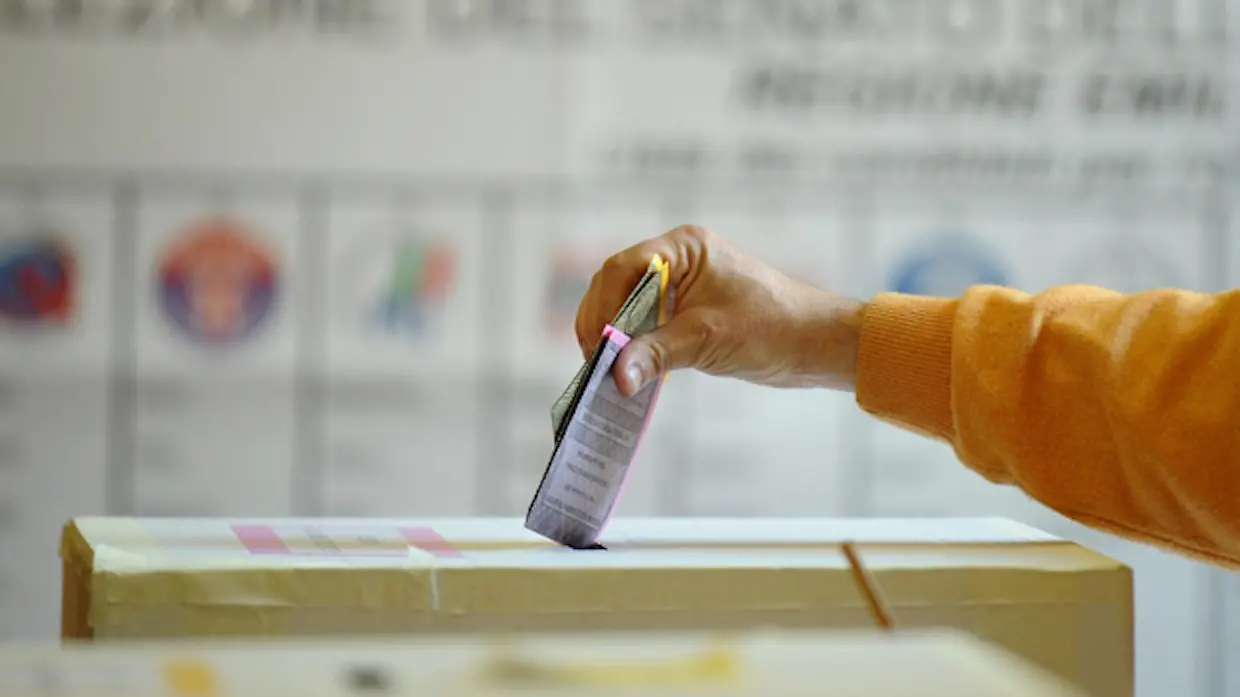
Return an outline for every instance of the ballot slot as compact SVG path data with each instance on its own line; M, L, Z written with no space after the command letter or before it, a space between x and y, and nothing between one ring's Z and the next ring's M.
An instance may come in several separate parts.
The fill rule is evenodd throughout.
M658 395L660 380L653 381L631 398L624 398L619 392L612 374L612 366L629 337L609 326L605 333L601 352L565 422L563 437L559 440L526 517L526 528L567 546L579 548L591 545L602 531L624 489L625 482Z

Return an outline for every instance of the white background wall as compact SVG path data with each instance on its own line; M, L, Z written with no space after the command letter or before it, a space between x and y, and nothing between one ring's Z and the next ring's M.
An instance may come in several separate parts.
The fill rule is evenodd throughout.
M807 280L858 295L893 288L952 293L986 269L1029 291L1073 280L1133 290L1163 284L1210 290L1233 285L1235 187L1225 176L1236 154L1233 58L1220 30L1235 22L1219 0L870 0L474 1L84 2L82 15L29 0L0 18L0 240L17 240L35 222L51 222L74 247L83 273L76 324L68 328L0 329L0 638L51 637L58 613L56 538L65 518L85 513L415 515L516 513L524 507L550 450L549 408L578 359L565 333L547 328L549 275L558 268L580 277L611 251L685 221L705 222ZM1004 514L1083 540L1136 568L1139 690L1144 695L1240 695L1225 679L1230 579L1183 560L1083 530L1013 492L991 487L956 463L949 449L868 421L842 395L776 392L690 375L671 380L624 506L629 514L834 515ZM223 208L249 222L275 255L285 291L262 333L240 348L208 353L171 329L154 300L157 255L196 217ZM386 335L361 320L383 288L390 246L406 228L450 242L458 259L444 313L422 335ZM916 285L902 269L922 252L956 259L971 249L984 267ZM920 99L898 99L910 79L923 86ZM838 87L868 76L869 93ZM563 312L581 291L570 284Z

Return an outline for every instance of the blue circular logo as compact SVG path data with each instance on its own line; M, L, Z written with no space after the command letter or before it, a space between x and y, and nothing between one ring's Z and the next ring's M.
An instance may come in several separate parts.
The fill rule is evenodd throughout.
M939 237L931 242L913 250L897 267L890 280L889 286L897 293L934 297L957 297L970 287L978 285L1008 285L1008 276L1000 259L984 246L973 240L957 235Z
M222 217L214 217L193 224L161 257L158 269L159 299L165 315L173 325L192 340L211 345L230 345L250 338L268 318L273 309L278 285L279 270L272 252L251 236L250 228L239 221Z

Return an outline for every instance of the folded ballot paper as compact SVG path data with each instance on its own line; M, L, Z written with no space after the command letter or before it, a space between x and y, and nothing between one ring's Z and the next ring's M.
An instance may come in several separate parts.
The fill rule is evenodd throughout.
M667 314L668 264L656 254L643 277L605 331L596 348L551 409L555 448L527 513L525 528L572 548L596 548L596 541L623 491L623 486L655 404L662 381L656 380L628 400L620 395L611 373L615 360L630 338L652 330L664 322Z

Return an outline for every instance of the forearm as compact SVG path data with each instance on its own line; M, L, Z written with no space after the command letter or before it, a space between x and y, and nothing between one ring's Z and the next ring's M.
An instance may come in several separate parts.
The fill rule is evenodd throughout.
M1053 509L1087 524L1224 563L1240 564L1240 361L1240 292L1212 295L1160 290L1128 296L1093 287L1066 286L1033 296L1006 289L979 287L952 301L889 294L876 297L865 312L857 358L857 399L862 408L879 417L950 442L962 461L992 481L1013 484Z

